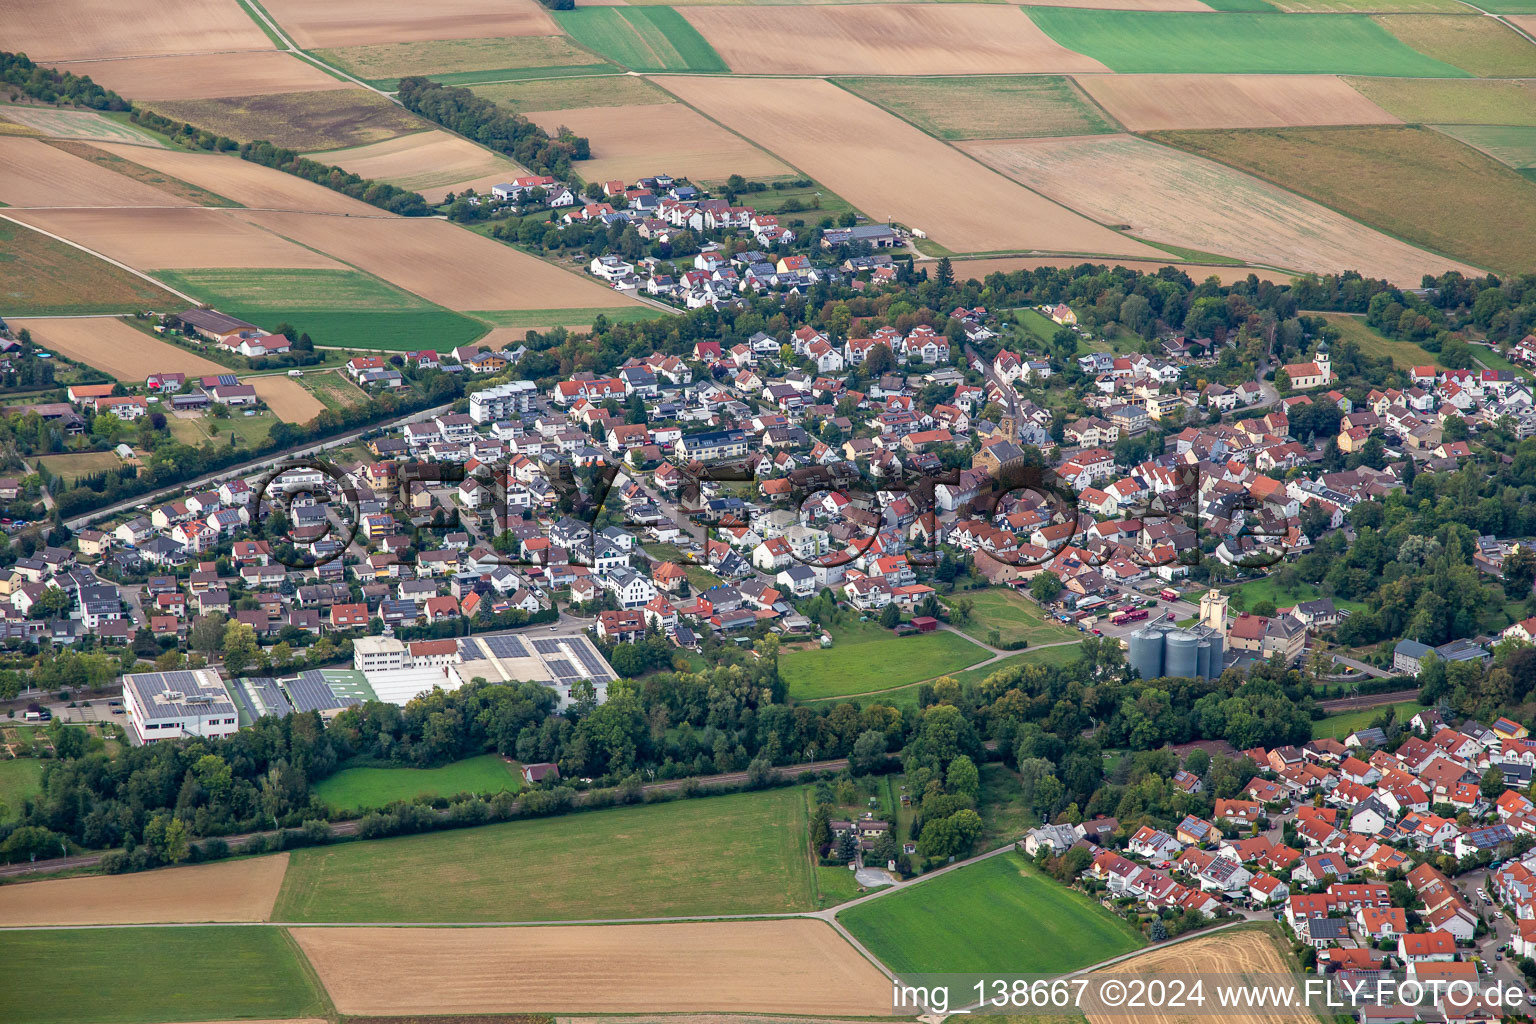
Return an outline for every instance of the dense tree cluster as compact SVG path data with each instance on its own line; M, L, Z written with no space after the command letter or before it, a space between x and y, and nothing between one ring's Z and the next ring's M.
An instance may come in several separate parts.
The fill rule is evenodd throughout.
M586 138L565 134L554 140L540 127L524 117L504 111L493 102L477 95L467 88L448 86L417 76L407 76L399 81L397 97L405 108L510 157L535 173L562 178L571 178L571 161L590 157L590 144Z
M90 78L35 65L25 54L0 51L0 81L10 87L9 92L14 96L19 94L48 103L64 103L104 111L123 111L129 109L129 104L114 92L97 85Z

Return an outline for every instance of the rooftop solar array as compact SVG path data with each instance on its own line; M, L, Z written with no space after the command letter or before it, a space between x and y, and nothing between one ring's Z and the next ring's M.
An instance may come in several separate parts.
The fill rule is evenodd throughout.
M192 711L215 713L223 711L235 712L236 708L223 685L205 684L199 672L189 671L171 671L173 672L132 674L124 676L125 685L133 687L138 696L137 704L149 718L182 718ZM178 693L183 696L179 701L160 701L155 699L159 694Z
M571 648L577 659L589 675L604 679L612 672L602 658L585 643L573 643Z
M484 655L478 643L472 638L459 638L458 643L458 653L461 660L466 661L482 660Z
M556 639L542 638L535 638L533 642L535 650L544 655L558 655L563 653L560 640Z
M547 658L544 663L557 680L563 682L580 678L580 676L565 658Z
M492 655L502 658L527 658L532 656L520 636L508 634L479 637L480 642Z
M336 695L319 670L307 670L288 682L288 691L295 709L300 712L333 710L361 703L357 697L340 698Z
M245 680L245 687L254 695L259 706L254 712L257 716L266 715L284 716L292 712L293 708L275 680L271 678L253 678Z

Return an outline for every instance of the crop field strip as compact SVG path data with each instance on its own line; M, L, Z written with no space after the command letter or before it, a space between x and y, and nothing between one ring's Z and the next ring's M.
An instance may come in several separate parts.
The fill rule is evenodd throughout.
M1516 170L1536 168L1536 127L1525 126L1435 125L1435 129L1473 147Z
M11 52L23 52L42 65L60 61L186 53L225 53L272 50L274 44L235 0L126 0L111 4L92 4L90 11L56 0L12 0L0 5L0 38Z
M487 194L492 186L528 173L516 163L460 136L437 128L363 146L314 154L315 158L368 178L388 182L411 191L419 192L431 203L441 203L448 192L462 193L468 187Z
M1270 974L1291 974L1298 970L1294 958L1282 952L1274 935L1264 926L1241 926L1236 928L1151 950L1107 969L1106 973L1152 975L1185 975L1210 972L1212 965L1220 965L1221 971L1252 976ZM1314 1024L1319 1019L1308 1010L1299 1008L1293 1011L1274 1010L1223 1014L1222 1019L1238 1024ZM1186 1015L1147 1009L1131 1014L1096 1014L1089 1018L1090 1024L1181 1024L1189 1019Z
M305 50L460 39L559 35L559 29L537 0L401 0L383 7L372 0L327 0L322 4L307 0L260 0L261 7L279 24L295 45Z
M1480 16L1443 17L1430 15L1378 15L1375 20L1407 45L1431 57L1459 67L1478 77L1529 77L1536 74L1536 46L1509 27L1494 19Z
M513 83L504 82L475 86L472 91L514 113L600 107L674 104L675 98L643 78L625 75L606 75L598 77L565 78Z
M363 145L430 128L432 124L374 92L354 86L339 90L291 92L191 100L156 101L146 104L156 112L240 140L264 139L278 146L305 152Z
M1536 82L1528 80L1444 80L1393 78L1347 78L1351 87L1402 121L1423 124L1471 124L1536 126Z
M32 320L20 316L8 321L29 329L37 343L99 370L116 379L129 383L141 383L148 374L160 372L183 372L191 376L230 373L229 368L186 349L148 334L118 317L48 319Z
M465 84L558 69L588 68L612 73L619 70L562 36L516 36L512 37L451 39L376 44L315 50L313 56L375 86L393 90L401 77L424 74L444 84Z
M1229 75L1148 74L1142 75L1080 75L1075 80L1091 98L1133 132L1173 129L1262 128L1307 125L1398 123L1399 119L1367 98L1342 79L1331 75Z
M111 155L174 177L193 186L213 192L245 207L262 210L287 210L369 217L387 216L377 208L296 176L232 156L191 152L178 149L148 149L105 143L96 148Z
M0 105L0 114L10 121L31 128L43 137L94 142L120 142L158 148L162 144L154 136L126 122L109 118L91 111L10 105Z
M0 300L9 318L23 315L54 316L118 314L147 309L166 309L178 306L182 301L170 292L82 250L7 219L0 219Z
M616 63L637 71L722 72L729 70L726 63L697 30L677 12L667 7L581 7L575 10L554 12L555 21L578 43Z
M275 51L244 53L235 61L225 54L195 54L74 62L58 66L60 70L86 77L137 102L200 99L356 88L291 53Z
M189 200L121 174L37 139L4 136L0 138L0 201L13 208L83 207L189 207L193 205Z
M900 78L886 77L837 79L835 83L882 107L933 136L948 141L1049 136L1074 136L1118 131L1119 126L1073 79L1063 76L1040 75L1034 76L977 76L942 78ZM1083 76L1090 80L1111 79L1115 76Z
M696 182L717 182L737 173L750 180L786 176L792 170L769 153L679 102L628 107L597 107L528 112L526 116L554 136L562 125L591 140L592 159L580 163L581 173L591 181L614 180L633 181L662 167Z
M0 921L7 927L117 925L218 922L261 922L269 920L288 862L287 853L240 860L169 868L130 874L74 877L0 886Z

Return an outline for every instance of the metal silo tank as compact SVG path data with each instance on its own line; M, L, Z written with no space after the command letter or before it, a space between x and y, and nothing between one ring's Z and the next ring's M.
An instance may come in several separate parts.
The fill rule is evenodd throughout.
M1222 673L1224 664L1224 637L1219 634L1214 634L1210 637L1211 645L1211 656L1210 673L1212 678L1219 678Z
M1211 645L1208 638L1200 638L1197 643L1197 675L1201 678L1211 678Z
M1165 635L1164 673L1169 676L1191 678L1196 676L1198 667L1197 658L1197 650L1198 638L1191 632L1184 630L1172 630Z
M1131 667L1137 670L1143 679L1153 679L1163 676L1163 658L1164 648L1162 632L1149 626L1132 632L1129 638L1129 652L1128 659Z

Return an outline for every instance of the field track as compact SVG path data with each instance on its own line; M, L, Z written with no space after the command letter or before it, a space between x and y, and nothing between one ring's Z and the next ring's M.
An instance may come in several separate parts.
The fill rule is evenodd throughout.
M0 38L9 51L26 53L35 62L45 65L67 60L182 53L272 50L273 44L235 0L122 0L118 2L66 3L55 0L8 0L0 6ZM238 58L225 58L238 64Z
M679 77L661 77L658 82L701 110L780 156L878 221L888 217L923 231L955 252L1043 250L1158 258L1159 250L1118 234L1021 187L885 111L825 81Z
M673 103L531 112L525 116L553 134L563 125L592 140L592 159L580 163L581 174L590 180L636 180L659 166L672 167L672 174L685 176L695 181L719 181L737 173L749 179L787 175L791 170L769 154L705 118L684 104Z
M97 146L102 150L208 190L251 209L269 209L375 217L386 216L379 209L322 186L290 174L231 156L192 152L176 149L154 149L136 146L104 143Z
M0 135L0 201L12 207L162 207L191 206L190 202L168 192L117 173L36 139ZM129 149L151 151L148 147L124 147Z
M889 986L884 976L822 921L788 920L608 926L517 928L295 928L291 930L342 1014L450 1014L542 1012L770 1012L804 1014L888 1015L890 1008Z
M126 210L89 210L7 211L12 218L60 236L138 270L249 267L342 269L334 260L280 238L239 218L242 211L188 209Z
M1334 76L1241 75L1153 75L1084 75L1077 78L1078 84L1131 131L1174 129L1256 128L1314 125L1399 123L1397 119Z
M127 874L91 876L0 886L0 921L11 927L266 921L270 915L288 863L288 853L237 861L214 863Z
M737 73L805 75L927 75L1106 71L1104 64L1057 44L1017 8L998 4L873 4L849 6L732 6L684 8L683 14Z
M369 0L269 0L262 5L296 46L306 49L325 47L468 38L559 35L559 29L536 0L396 0L384 6Z
M162 372L184 372L190 376L229 373L227 367L180 347L145 334L117 317L49 319L30 320L17 318L11 322L28 328L38 343L52 348L66 356L101 370L121 381L142 383L147 374Z
M187 55L133 58L72 63L60 69L89 78L135 101L185 100L350 88L349 84L286 52L269 51L248 53L235 60L224 54Z

